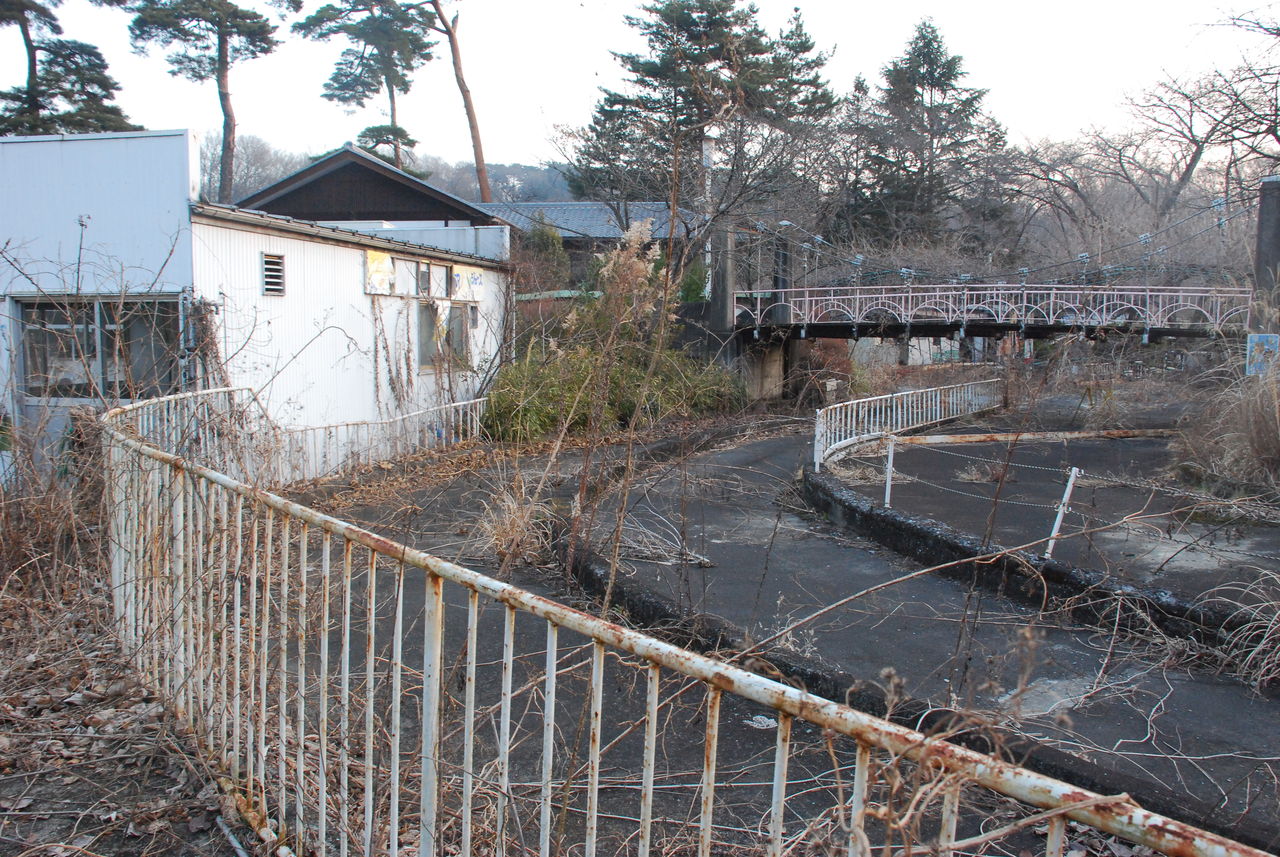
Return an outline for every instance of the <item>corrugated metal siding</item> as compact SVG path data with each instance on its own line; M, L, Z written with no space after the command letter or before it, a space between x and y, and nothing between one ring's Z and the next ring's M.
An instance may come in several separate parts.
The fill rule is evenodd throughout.
M29 261L38 289L11 270L0 271L0 293L67 293L180 291L191 282L189 214L195 165L191 161L191 144L187 132L151 132L147 133L0 138L0 239L11 241L18 257Z
M416 297L365 295L363 250L199 221L194 226L196 296L219 305L220 344L233 384L254 386L277 421L291 425L312 425L383 418L471 396L477 387L476 372L418 372ZM456 266L465 293L458 300L474 300L480 308L481 324L473 332L472 352L476 366L490 367L501 339L504 278L499 272ZM261 261L263 252L285 256L285 294L263 295Z

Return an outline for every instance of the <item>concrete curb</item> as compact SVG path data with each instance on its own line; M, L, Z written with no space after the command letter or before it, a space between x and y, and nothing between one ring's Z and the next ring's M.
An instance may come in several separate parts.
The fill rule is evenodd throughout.
M979 538L930 519L908 515L892 508L885 508L841 484L837 478L806 469L802 478L801 495L810 508L834 522L906 556L931 565L955 563L938 574L991 589L1000 595L1039 609L1053 602L1065 604L1073 615L1094 621L1119 604L1124 611L1120 618L1123 627L1140 629L1152 624L1173 637L1188 638L1209 646L1222 645L1228 632L1241 627L1241 621L1227 610L1193 603L1165 589L1142 589L1121 583L1100 570L1086 569L994 544L983 545ZM963 560L997 553L1002 555L980 563Z
M890 711L881 687L802 655L773 651L761 656L752 655L740 663L753 671L803 688L808 692L928 734L949 733L949 740L1101 794L1126 793L1145 808L1268 851L1280 844L1280 830L1248 818L1241 819L1217 806L1174 791L1158 781L1120 773L993 724L977 723L961 711L929 705L914 699L899 700ZM560 559L569 575L604 609L622 609L633 626L695 651L729 658L747 648L745 632L733 624L713 615L682 610L676 602L624 577L611 580L607 564L589 550L562 538L558 543Z

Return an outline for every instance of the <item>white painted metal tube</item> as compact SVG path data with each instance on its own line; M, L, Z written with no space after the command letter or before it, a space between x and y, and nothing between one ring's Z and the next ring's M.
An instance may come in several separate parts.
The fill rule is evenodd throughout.
M434 857L440 850L437 838L439 832L437 824L440 784L441 696L444 610L443 605L443 582L438 575L426 574L423 647L422 726L420 758L419 854L423 857Z
M507 604L504 608L503 643L500 709L498 744L498 793L496 799L496 849L499 856L506 854L506 839L508 808L510 791L511 703L512 677L514 666L514 644L515 608Z
M402 694L405 564L402 560L396 564L394 618L392 646L390 715L390 733L388 790L389 794L387 827L388 831L388 852L393 855L399 855L401 771Z
M600 758L602 738L603 673L605 649L603 643L597 640L592 643L592 661L590 694L587 805L587 810L584 857L595 857L598 828L600 767Z
M722 688L713 684L708 686L702 776L700 788L700 813L698 853L699 857L710 857L712 842L715 790L715 777L717 758L719 730L719 719Z
M657 664L649 664L647 670L647 688L641 792L641 801L640 824L637 857L648 857L651 845L655 766L657 742L657 723L659 715L659 696L661 669Z
M554 771L555 722L558 663L558 626L548 620L546 624L546 650L544 676L544 698L542 720L542 755L539 821L539 857L551 857L552 811L552 794ZM643 830L640 841L644 842Z
M472 807L474 795L475 705L476 684L478 608L479 594L473 589L468 589L466 660L464 692L462 787L461 818L461 854L471 854L473 829Z
M768 857L781 857L783 850L783 836L788 763L790 754L792 715L780 714L777 719L775 754L773 768L774 773L769 821L769 839L767 853Z
M1065 515L1069 510L1069 506L1075 483L1080 471L1077 467L1072 466L1070 470L1061 501L1058 505L1055 518L1044 554L1045 558L1051 558L1057 542Z

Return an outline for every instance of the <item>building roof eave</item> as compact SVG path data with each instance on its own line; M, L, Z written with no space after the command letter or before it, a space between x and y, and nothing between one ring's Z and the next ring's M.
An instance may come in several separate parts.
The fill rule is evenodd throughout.
M393 239L375 235L262 212L209 203L192 204L192 222L201 219L215 223L233 224L289 234L322 239L343 244L382 250L408 252L452 262L503 271L511 269L509 263L489 258L447 249Z

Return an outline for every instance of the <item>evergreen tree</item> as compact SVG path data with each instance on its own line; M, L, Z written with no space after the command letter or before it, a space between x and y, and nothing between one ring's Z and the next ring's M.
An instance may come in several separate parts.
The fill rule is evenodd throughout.
M59 36L62 31L53 9L60 0L42 3L37 0L0 0L0 26L18 26L24 46L26 63L26 83L21 103L14 108L10 120L18 126L40 127L39 57L37 34L42 31Z
M931 22L920 22L905 54L883 69L884 80L869 129L871 153L868 164L874 189L863 224L882 240L935 234L953 213L976 201L972 192L991 155L1004 150L1004 130L982 113L982 101L987 91L961 86L964 75L961 56L949 54L939 32Z
M121 4L136 16L129 26L133 44L143 49L151 43L174 48L167 58L171 66L171 74L197 82L216 80L223 121L218 200L225 203L231 202L234 173L236 124L229 83L230 68L233 64L270 53L280 44L274 35L276 28L263 14L225 0L126 0ZM286 0L284 6L295 11L301 8L301 0Z
M30 87L0 92L0 134L82 133L135 130L139 127L130 123L118 106L109 103L120 87L107 72L107 64L96 47L80 41L60 39L40 39L35 44L38 61L36 113L29 112Z
M36 134L128 130L134 129L119 108L109 104L120 87L107 73L107 64L96 47L80 41L37 37L41 32L59 36L62 31L54 11L58 0L42 3L31 0L0 0L0 26L13 25L21 32L26 58L26 85L0 93L0 134Z
M758 23L756 7L733 0L664 0L644 7L645 16L628 16L627 23L644 35L649 49L645 54L615 54L630 76L626 91L604 91L590 125L576 134L576 153L570 179L576 195L610 199L668 198L674 183L676 196L688 200L706 195L709 150L704 144L716 138L723 162L741 167L764 129L786 130L829 113L834 102L820 74L827 57L815 51L798 13L778 39L771 39Z
M352 44L341 53L334 70L324 87L323 97L348 106L362 107L384 91L388 100L390 133L385 126L373 126L361 134L391 143L396 167L404 168L403 150L408 134L399 124L396 97L410 92L412 73L432 57L433 43L428 35L435 25L435 14L423 3L401 3L394 0L341 0L324 6L294 26L294 32L323 41L339 35Z

